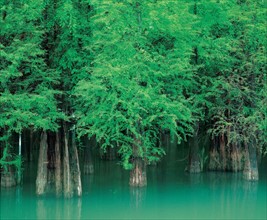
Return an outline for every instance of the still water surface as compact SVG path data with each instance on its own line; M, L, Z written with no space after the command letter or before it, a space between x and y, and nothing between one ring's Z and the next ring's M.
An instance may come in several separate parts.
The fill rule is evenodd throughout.
M260 168L260 182L248 182L243 180L241 174L213 172L191 175L184 172L185 162L178 161L179 156L177 152L172 152L171 157L166 157L160 165L148 167L148 185L146 188L134 189L128 186L129 173L123 170L117 162L103 161L95 161L95 174L91 175L83 176L83 197L70 199L57 198L53 195L48 195L42 198L35 197L35 182L36 172L32 164L28 164L25 171L24 182L23 186L19 188L5 189L1 188L0 201L0 219L117 219L267 219L266 160L261 163Z

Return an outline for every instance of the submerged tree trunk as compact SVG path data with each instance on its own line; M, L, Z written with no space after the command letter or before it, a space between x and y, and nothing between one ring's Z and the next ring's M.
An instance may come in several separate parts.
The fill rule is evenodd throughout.
M81 176L79 161L78 153L76 144L75 135L75 129L73 129L72 141L73 157L73 166L72 171L74 184L73 185L75 191L76 191L78 196L81 196L82 194Z
M218 138L216 137L214 137L210 150L209 157L209 162L208 169L211 170L215 171L216 170L220 170L221 165L220 164L220 159L219 154L217 149L218 143Z
M140 139L135 137L135 143L132 147L132 157L133 155L132 161L133 167L131 171L130 172L130 178L129 182L130 186L139 187L147 186L146 164L147 165L145 161L141 158L139 151L139 147L142 146ZM139 121L137 124L138 128L139 126ZM142 133L141 129L139 132Z
M45 189L47 184L47 151L48 147L47 140L47 135L46 131L43 131L41 135L40 145L39 156L38 167L36 183L36 191L37 195L41 195L45 193Z
M209 170L222 171L226 171L236 172L244 170L244 150L245 149L241 148L241 143L237 142L231 143L226 144L225 138L222 136L218 136L220 137L215 137L213 141L213 144L210 150L209 161Z
M230 146L232 147L232 151L230 155L231 165L231 170L235 172L237 172L243 170L243 166L244 168L242 161L243 155L242 157L242 152L240 148L237 143L234 143Z
M144 161L142 159L137 157L133 159L133 168L130 172L130 180L129 184L132 186L138 187L142 187L147 185L146 167L146 165Z
M4 167L0 166L1 183L0 185L3 187L11 187L16 185L15 170L13 165L9 164L5 164L5 166ZM12 156L10 156L10 150L11 152L9 141L10 143L9 137L10 139L8 132L4 131L2 132L4 133L0 134L0 135L4 137L6 135L7 135L5 140L4 141L3 146L0 146L0 149L4 151L2 152L1 150L0 155L0 159L2 159L7 162L12 161ZM4 157L4 153L6 149L6 154Z
M245 167L243 173L244 178L247 180L249 180L258 181L259 177L258 170L257 156L256 151L256 141L254 140L250 140L252 141L247 144L245 144L246 155L245 162Z
M64 135L64 157L63 166L64 184L64 196L67 198L71 197L73 192L72 191L72 185L70 169L69 151L69 147L68 138L69 137L67 128L66 124L63 125Z
M189 159L188 172L191 173L200 173L202 171L201 164L199 156L199 151L198 134L198 125L196 125L195 128L194 136L192 137L190 143L189 141L190 147Z
M22 171L21 162L20 164L17 168L17 183L19 186L22 182ZM20 158L22 157L21 153L22 147L22 136L20 132L19 135L19 154L18 154Z
M48 132L48 151L47 155L48 159L48 181L48 189L52 191L54 190L55 180L55 148L56 136L54 132Z
M1 181L2 177L3 169L1 165L0 168L0 186L1 184L1 183L2 179ZM3 150L1 146L0 148L0 158L4 157L3 156ZM0 136L1 134L1 129L0 131Z
M7 171L3 171L2 173L1 182L1 187L11 187L16 186L16 182L14 169L11 167L13 166L7 165L8 166Z
M60 143L59 132L56 133L55 150L55 180L56 194L59 195L61 194L62 190L62 186L61 169L61 158Z

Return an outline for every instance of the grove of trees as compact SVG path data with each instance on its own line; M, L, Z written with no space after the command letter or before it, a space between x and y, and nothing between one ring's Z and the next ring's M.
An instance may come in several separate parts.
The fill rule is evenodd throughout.
M84 0L1 0L0 9L0 148L1 186L20 185L23 165L22 161L32 161L38 153L36 165L38 169L36 183L36 193L40 195L45 193L49 180L53 180L57 194L63 193L67 198L75 194L82 195L80 155L84 155L84 174L93 173L91 149L92 142L96 142L102 153L106 158L118 157L123 167L130 170L129 185L142 187L147 184L146 166L158 163L166 152L162 140L165 134L170 134L178 143L189 142L188 172L193 173L201 172L205 169L222 171L243 172L246 180L258 180L258 164L262 155L266 154L267 126L266 120L267 104L266 61L266 2L257 0L233 0L229 1L217 0ZM21 146L22 138L26 144Z

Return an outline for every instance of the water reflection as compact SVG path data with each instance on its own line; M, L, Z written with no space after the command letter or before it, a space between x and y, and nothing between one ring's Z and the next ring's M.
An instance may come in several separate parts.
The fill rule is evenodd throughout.
M258 181L244 181L243 187L246 192L246 194L252 195L250 194L256 195L256 194L258 190Z
M44 198L37 198L36 213L36 219L42 220L45 219L81 219L82 202L82 198L75 198L69 199L57 198L57 199L50 197L52 198L48 198L42 197Z
M130 203L132 208L138 208L143 206L144 202L146 199L146 193L147 187L132 187L128 188L130 189Z
M202 184L203 182L203 180L204 178L202 173L189 173L187 174L189 177L190 186L191 185L195 186L194 185Z
M190 175L184 171L185 162L175 161L173 154L171 160L164 159L159 165L148 166L148 186L143 188L132 188L128 186L129 172L122 169L117 162L110 162L100 161L95 165L95 174L83 176L83 196L80 198L65 199L62 197L58 198L52 193L42 197L36 197L34 180L36 177L34 172L33 176L25 175L27 177L22 187L8 189L2 188L0 194L0 219L69 219L180 219L267 219L266 203L266 161L260 173L261 174L259 182L254 182L244 181L241 173L206 172L199 174ZM175 158L181 158L182 154L175 153Z
M43 199L38 199L37 202L37 206L36 206L37 208L36 213L37 219L47 219L47 215L48 211L45 207L45 203Z

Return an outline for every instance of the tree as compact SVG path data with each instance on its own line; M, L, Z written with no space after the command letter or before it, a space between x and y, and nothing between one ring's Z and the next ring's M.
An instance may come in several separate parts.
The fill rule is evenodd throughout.
M75 84L83 75L83 70L87 54L82 49L84 43L87 42L89 37L86 35L91 33L87 30L89 20L87 13L90 12L90 7L86 1L82 1L70 0L66 1L56 0L46 1L44 13L44 19L45 33L46 37L43 43L43 47L46 52L46 62L49 67L58 73L60 82L56 88L62 93L57 98L59 110L63 112L66 117L59 122L60 127L57 131L57 134L50 134L51 139L57 138L49 144L54 148L56 164L55 170L56 178L56 183L59 195L60 192L62 181L64 186L64 193L65 197L71 197L74 191L80 196L82 192L80 172L79 161L77 150L75 130L75 116L73 112L73 104L75 100L71 94L72 89ZM63 163L63 181L61 178L61 163ZM61 151L63 152L63 160L60 159ZM64 143L62 148L59 142Z
M244 169L242 163L242 151L253 153L254 161L256 157L256 146L250 147L257 144L253 142L258 141L257 145L261 147L264 143L263 133L260 126L261 122L264 118L264 114L259 105L264 98L264 96L259 95L264 83L264 71L266 68L264 60L265 42L266 31L264 27L264 16L265 10L262 2L250 1L235 2L229 3L212 1L206 4L200 4L199 11L207 31L202 34L205 41L199 55L202 60L203 66L201 71L206 73L202 79L205 83L205 88L204 93L207 99L208 112L207 117L211 124L209 131L214 139L214 146L211 153L210 169L233 170L235 171ZM210 15L216 17L216 20L209 20ZM248 153L245 157L248 165ZM255 171L255 179L257 179L257 171Z
M150 1L143 3L139 1L112 1L92 2L95 14L92 18L92 39L88 49L93 56L93 61L88 64L89 68L86 79L79 81L75 89L76 101L76 112L78 132L80 136L85 135L96 136L97 140L105 143L101 146L104 150L107 146L119 146L119 153L121 154L124 168L132 169L130 177L130 185L139 186L146 185L146 174L145 170L146 164L159 160L164 153L163 148L155 146L161 130L168 130L178 137L178 141L185 139L187 134L192 131L192 120L189 100L183 94L186 86L190 84L190 80L192 76L188 63L191 55L191 48L186 45L187 32L183 29L182 24L186 25L186 18L179 18L176 9L187 14L187 8L175 2L167 1L154 3Z
M54 72L49 70L45 64L44 59L44 52L40 47L42 40L43 28L40 22L44 6L43 1L26 3L19 1L5 1L1 9L2 16L0 22L1 22L0 43L0 94L1 92L0 101L1 105L0 114L0 129L2 134L2 138L5 142L2 147L7 148L4 152L10 156L8 157L4 154L2 160L1 165L5 166L6 162L3 159L13 160L10 151L11 147L9 143L11 135L15 132L21 134L25 128L31 127L34 129L55 130L57 126L56 120L64 116L57 111L57 104L55 98L57 91L53 89L53 85L57 83L57 76ZM19 162L22 158L18 158Z

